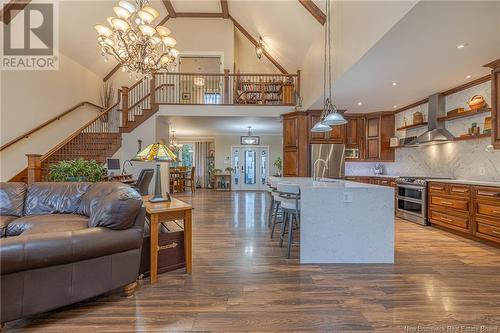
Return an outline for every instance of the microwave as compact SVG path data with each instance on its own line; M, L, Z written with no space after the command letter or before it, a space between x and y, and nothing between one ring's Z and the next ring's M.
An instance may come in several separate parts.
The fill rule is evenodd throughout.
M358 159L360 158L359 153L359 149L357 148L348 148L346 149L345 150L345 158L350 159Z

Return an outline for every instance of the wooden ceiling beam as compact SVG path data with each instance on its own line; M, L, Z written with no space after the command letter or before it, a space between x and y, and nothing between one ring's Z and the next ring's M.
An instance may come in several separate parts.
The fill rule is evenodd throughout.
M313 17L322 25L324 25L326 21L326 16L318 6L311 0L298 0L303 6L306 10L308 10Z
M227 0L220 0L221 7L222 13L222 17L226 19L230 18L229 17L229 13L228 2Z
M163 3L167 11L168 15L172 18L176 18L177 14L172 4L171 0L163 0Z
M0 11L0 21L4 23L5 24L10 24L10 23L14 17L28 5L31 1L32 0L12 0L9 2L4 4L1 10Z
M223 18L223 13L216 13L198 12L177 12L176 14L176 18Z
M259 44L257 40L245 29L238 23L236 19L230 15L229 16L234 25L248 40L257 47ZM284 67L280 65L276 59L274 59L264 48L263 53L275 67L277 67L280 72L284 74L289 74Z
M103 79L104 82L106 82L121 68L121 64L117 64ZM165 16L156 26L161 26L169 20L170 16L169 14Z

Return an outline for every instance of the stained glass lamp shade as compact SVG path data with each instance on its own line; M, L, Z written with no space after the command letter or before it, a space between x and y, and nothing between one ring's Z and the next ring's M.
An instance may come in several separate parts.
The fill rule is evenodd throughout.
M154 196L148 200L151 202L160 202L171 201L170 195L167 190L167 198L162 197L161 187L160 163L165 162L173 162L177 159L175 155L166 145L159 143L155 143L150 145L143 150L138 153L133 159L137 161L156 161L157 163L156 167L155 186Z

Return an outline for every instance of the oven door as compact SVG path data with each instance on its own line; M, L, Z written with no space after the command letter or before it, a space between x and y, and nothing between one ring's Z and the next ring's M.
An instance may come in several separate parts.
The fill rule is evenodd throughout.
M425 187L403 184L398 184L397 205L397 210L396 215L404 219L424 225L427 225L427 214L426 191Z

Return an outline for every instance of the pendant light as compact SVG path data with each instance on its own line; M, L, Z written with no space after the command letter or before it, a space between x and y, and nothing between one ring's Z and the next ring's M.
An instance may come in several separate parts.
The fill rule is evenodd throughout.
M335 106L332 102L332 70L331 47L331 0L326 0L326 9L325 40L324 65L323 72L324 91L323 98L324 104L320 119L312 128L310 132L327 132L332 130L331 126L343 125L347 123L347 120L337 110Z

